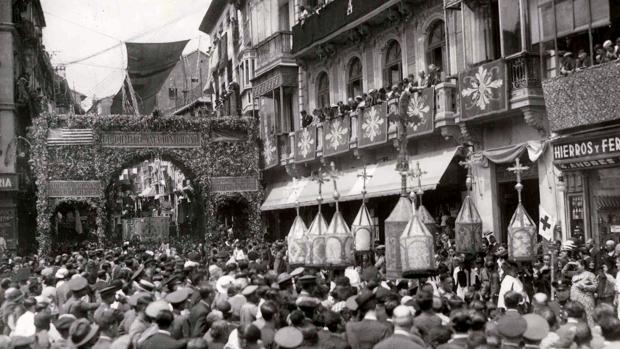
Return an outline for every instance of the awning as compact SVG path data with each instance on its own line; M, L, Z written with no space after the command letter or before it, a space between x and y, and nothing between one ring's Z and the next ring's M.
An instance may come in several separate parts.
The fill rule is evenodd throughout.
M280 182L267 187L267 198L260 209L265 211L290 208L295 207L295 203L299 200L300 206L311 206L317 204L318 188L318 183L305 178L296 182L298 189L294 190L295 185L292 181L284 183ZM452 148L410 157L409 164L410 168L414 168L418 162L424 174L421 178L422 190L432 190L436 188L459 148ZM367 174L373 176L366 182L367 198L387 196L399 194L401 189L401 176L396 170L397 161L387 161L376 164L367 165ZM363 183L362 178L357 175L361 173L360 167L344 170L337 180L337 188L340 195L340 201L360 200ZM334 202L333 194L334 184L330 181L323 184L322 189L323 203L329 203ZM418 184L409 182L409 186Z
M139 196L144 197L151 197L156 196L156 193L155 188L151 187L146 187L139 195Z

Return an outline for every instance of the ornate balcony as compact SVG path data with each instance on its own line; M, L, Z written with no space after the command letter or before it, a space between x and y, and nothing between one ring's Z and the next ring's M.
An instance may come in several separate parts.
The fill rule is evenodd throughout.
M584 126L599 124L616 120L620 114L620 107L618 103L620 99L620 91L617 86L617 82L620 81L620 65L618 61L613 61L604 64L577 71L567 76L560 76L542 81L542 85L547 109L547 114L551 130L557 132Z
M257 58L255 76L255 78L267 72L276 66L281 65L296 65L295 60L291 54L292 46L292 33L289 31L281 31L275 33L256 46Z

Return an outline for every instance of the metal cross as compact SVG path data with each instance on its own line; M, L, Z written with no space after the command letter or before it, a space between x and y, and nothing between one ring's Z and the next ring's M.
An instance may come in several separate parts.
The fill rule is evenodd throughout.
M322 200L323 202L322 191L322 184L330 180L329 179L325 177L325 173L322 170L322 168L320 168L312 174L312 181L316 181L318 184L318 194L319 194L317 198L319 211L320 213L321 205Z
M418 194L419 194L421 199L422 192L423 194L421 183L421 177L426 174L427 174L427 172L422 170L418 161L416 163L416 167L412 169L407 172L407 176L413 179L417 179L418 190ZM414 197L415 193L413 189L411 191L414 195L411 195L413 199L413 197ZM415 202L414 205L415 207Z
M366 189L366 183L367 179L372 178L373 176L368 174L367 171L366 165L364 162L362 173L357 175L358 178L362 178L363 180L362 197L363 203L365 203L365 196L367 192Z
M473 152L470 150L467 155L466 160L458 162L460 166L462 166L467 169L467 177L466 182L467 190L471 192L472 182L472 170L477 161L473 159Z
M292 187L294 198L295 196L295 202L297 215L299 215L300 206L299 199L299 191L301 188L301 184L298 180L297 178L293 177L293 187Z
M509 167L507 170L516 174L517 179L517 183L515 186L516 191L517 189L518 195L518 200L520 204L521 202L521 191L523 187L522 183L521 182L521 173L526 171L530 169L528 168L530 167L521 165L520 160L518 157L515 160L515 164L513 167Z
M336 211L339 211L339 199L340 195L337 189L337 179L341 174L340 172L336 170L335 163L332 161L330 164L330 170L328 173L328 175L331 179L333 183L334 189L333 195L336 203Z

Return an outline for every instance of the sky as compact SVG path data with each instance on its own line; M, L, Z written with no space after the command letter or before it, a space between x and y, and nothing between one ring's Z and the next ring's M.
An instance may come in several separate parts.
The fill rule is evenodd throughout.
M67 79L70 87L86 95L88 99L82 103L83 108L88 108L92 102L93 97L97 99L115 94L120 88L125 75L126 61L126 54L123 42L142 42L153 43L191 40L185 48L183 54L191 53L199 47L206 52L210 42L208 36L198 29L211 0L41 0L47 26L43 31L43 40L46 50L51 54L52 65L65 64Z

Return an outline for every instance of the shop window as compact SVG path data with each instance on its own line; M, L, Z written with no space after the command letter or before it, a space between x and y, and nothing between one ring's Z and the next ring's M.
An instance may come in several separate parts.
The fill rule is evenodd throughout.
M443 71L446 71L444 63L447 63L446 54L445 25L443 20L437 20L431 25L428 36L426 55L428 64L432 64L438 67Z
M384 86L390 87L395 84L397 84L402 81L402 58L401 49L399 43L395 40L393 40L388 43L385 58L384 73Z
M362 65L361 60L357 57L353 57L349 62L347 66L347 90L348 98L354 98L355 96L362 95L363 91L362 69Z
M329 84L329 80L328 76L326 72L323 72L318 75L316 86L317 84L317 99L316 103L318 108L322 109L324 107L330 107Z

